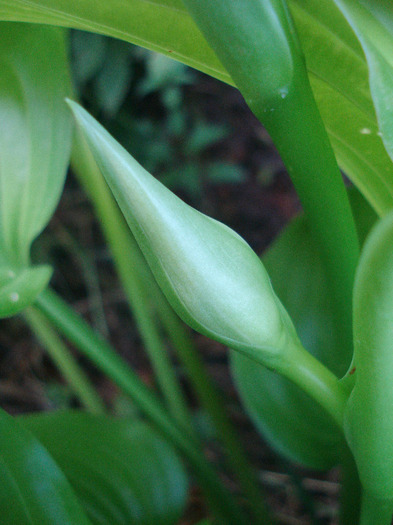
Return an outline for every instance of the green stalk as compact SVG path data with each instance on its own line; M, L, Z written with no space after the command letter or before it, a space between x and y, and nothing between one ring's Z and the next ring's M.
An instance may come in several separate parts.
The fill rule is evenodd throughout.
M78 134L74 143L72 155L72 167L82 185L91 198L104 233L116 263L117 269L143 341L151 362L161 391L171 414L188 433L193 434L193 430L189 411L164 343L161 337L157 324L152 316L150 303L144 287L138 275L138 266L146 264L138 255L139 249L131 237L129 231L93 158L81 134L77 131Z
M393 501L389 500L380 500L364 490L361 509L359 525L391 525L393 512Z
M299 346L291 348L283 365L278 366L276 371L294 383L322 406L330 415L337 424L340 429L343 430L343 425L344 413L349 393L342 386L338 378L326 367L318 360L303 348Z
M107 412L104 404L87 377L77 363L67 347L61 340L43 315L32 306L24 311L24 317L52 360L87 410L96 414L103 414Z
M153 344L158 347L156 326L152 318L153 312L149 309L147 294L152 298L160 319L173 346L202 405L210 415L217 431L218 438L226 449L228 464L238 479L241 488L250 505L256 523L269 524L271 520L259 488L254 469L250 465L235 431L227 415L224 403L205 371L203 363L183 325L168 303L152 274L111 193L88 150L82 145L75 144L72 157L72 165L80 180L92 199L118 271L129 301L139 319L139 327L144 328L145 340L153 339ZM183 409L178 415L175 411L181 409L181 403L175 403L176 397L172 401L172 415L177 415L178 422L183 424L187 419ZM135 291L141 300L135 305ZM166 391L169 395L172 389L167 385ZM78 141L83 139L79 134Z
M100 336L96 334L84 320L77 315L52 291L46 290L37 297L36 306L47 319L88 358L120 387L125 393L129 395L140 409L152 422L185 456L194 470L210 504L220 523L231 525L239 525L246 524L247 520L233 498L222 484L216 472L207 461L200 449L198 443L173 421L153 392L149 390L125 362Z
M358 257L358 243L355 225L344 184L310 87L303 56L293 23L285 0L243 0L239 2L229 2L225 0L184 0L185 4L209 43L229 73L251 109L267 129L280 153L300 197L310 229L320 248L332 285L337 307L336 315L343 345L350 356L352 348L352 291L354 275Z

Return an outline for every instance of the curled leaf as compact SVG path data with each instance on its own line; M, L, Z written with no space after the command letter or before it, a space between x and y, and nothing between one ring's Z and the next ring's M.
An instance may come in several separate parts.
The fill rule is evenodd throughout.
M167 189L146 171L84 110L74 102L69 102L96 160L115 196L158 282L175 310L191 327L274 368L283 358L288 348L299 343L290 318L274 293L268 276L260 260L244 240L226 226L192 209Z
M348 402L345 417L345 428L346 436L357 463L360 478L365 489L377 499L393 500L393 411L393 390L392 386L393 364L393 216L391 212L375 226L366 242L360 261L355 281L354 298L354 336L356 369L355 374L356 382Z
M12 315L30 303L45 285L49 277L47 268L29 270L31 243L47 224L57 204L63 185L70 152L72 123L63 100L70 89L64 34L60 29L25 24L1 23L0 60L1 75L0 80L0 119L3 124L0 129L0 276L0 317Z

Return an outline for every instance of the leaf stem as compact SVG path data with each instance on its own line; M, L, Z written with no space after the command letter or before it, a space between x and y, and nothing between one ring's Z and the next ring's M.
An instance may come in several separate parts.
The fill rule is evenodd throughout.
M148 389L110 345L91 329L89 325L53 292L48 289L39 295L36 302L36 306L45 316L56 327L89 359L119 386L126 393L130 396L141 410L170 441L182 452L194 469L200 481L200 485L220 523L225 523L229 525L242 525L248 522L234 499L220 481L218 475L205 458L198 444L175 423L152 391Z
M93 387L88 378L79 366L68 348L61 340L43 315L32 306L24 311L24 317L52 360L76 394L86 409L95 414L102 414L106 413L106 409L102 400Z
M343 430L343 424L344 412L348 396L348 392L342 388L340 381L333 373L300 345L291 348L284 363L279 366L276 371L290 380L319 403L333 419L341 430Z

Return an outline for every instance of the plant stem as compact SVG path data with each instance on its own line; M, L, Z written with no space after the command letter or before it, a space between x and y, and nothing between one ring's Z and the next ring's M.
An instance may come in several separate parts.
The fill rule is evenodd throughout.
M393 501L389 500L383 500L377 499L372 495L366 491L364 491L362 501L359 525L391 525L393 512Z
M67 347L61 340L43 315L32 306L24 311L24 316L31 328L46 350L48 354L87 410L93 413L98 414L106 413L106 409L104 404L87 377L75 360Z
M154 299L154 306L173 346L202 405L210 415L219 439L226 450L228 463L239 481L240 486L248 502L256 523L270 524L271 520L259 488L254 469L250 465L235 431L227 415L224 403L205 370L204 365L182 323L168 303L152 274L110 191L90 154L83 145L77 146L75 143L72 158L72 165L80 180L92 199L122 282L125 288L130 303L139 319L139 328L144 329L145 341L153 338L152 345L158 346L156 326L152 318L153 312L148 307L148 297ZM172 403L172 415L177 417L179 423L188 422L188 418L174 396ZM166 385L165 391L171 396L171 385ZM135 291L140 299L135 305Z
M325 129L312 94L308 79L304 79L299 86L295 86L282 103L276 108L274 120L269 116L264 115L261 108L254 108L254 112L263 121L273 140L290 175L303 207L310 231L319 245L332 287L332 293L334 298L336 323L339 329L342 347L348 356L352 355L352 296L354 276L358 259L358 242L355 224L341 174L339 170Z
M247 524L247 520L233 498L219 480L216 472L207 461L196 442L178 426L167 413L153 392L149 390L110 345L94 332L86 322L72 311L53 291L46 290L37 297L36 307L88 358L120 387L124 392L128 394L142 411L154 424L185 456L199 477L200 485L220 523L235 525Z
M320 404L330 415L337 424L340 429L343 430L343 424L344 412L348 396L348 392L342 388L340 381L333 373L299 344L298 346L290 349L285 363L277 368L277 372L290 380Z
M153 367L160 388L170 412L180 425L190 434L194 434L189 410L172 365L157 325L152 315L149 299L144 288L144 284L139 278L139 267L146 264L143 258L138 257L139 248L131 237L127 226L88 148L82 135L78 132L74 145L72 155L72 167L82 185L91 198L104 233L115 261L117 269L143 341Z

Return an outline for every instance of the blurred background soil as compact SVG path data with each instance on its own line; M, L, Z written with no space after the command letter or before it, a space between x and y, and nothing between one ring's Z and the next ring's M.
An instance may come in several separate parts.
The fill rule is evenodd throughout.
M239 93L234 89L165 58L126 44L96 35L74 32L72 39L72 63L76 88L83 103L143 165L191 205L226 224L243 236L257 253L261 254L299 208L299 203L283 166L267 134L246 107ZM51 263L55 269L52 285L73 307L102 333L148 384L154 387L154 378L102 235L88 199L70 172L63 195L52 222L34 245L37 258ZM253 427L241 406L229 373L226 348L198 334L193 335L210 373L226 396L228 410L254 465L280 523L285 524L333 524L337 506L338 472L320 473L305 471L280 459L266 444ZM1 321L0 340L0 402L2 407L14 414L78 406L78 402L20 318ZM107 404L116 413L125 414L133 409L129 402L121 396L115 386L79 355L78 360L88 373ZM182 524L191 524L203 517L204 509L198 489L193 488L189 508ZM221 461L214 444L208 452L213 460ZM187 382L174 358L174 363L187 391ZM200 423L208 435L209 427L201 414ZM237 491L233 480L226 479L228 486ZM196 405L190 394L190 403Z

